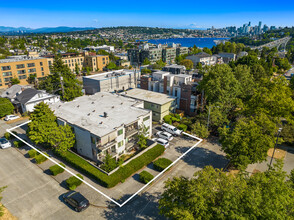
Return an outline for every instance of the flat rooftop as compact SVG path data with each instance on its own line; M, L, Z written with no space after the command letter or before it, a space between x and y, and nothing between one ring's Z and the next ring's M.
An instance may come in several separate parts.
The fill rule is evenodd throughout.
M114 78L120 76L134 74L135 71L133 70L119 70L115 71L112 71L101 73L96 74L88 76L84 76L82 77L86 79L103 80L109 80L107 79Z
M54 103L49 105L51 109L57 117L66 121L71 124L76 125L100 137L102 137L114 131L120 126L129 124L137 120L140 116L144 116L151 111L142 108L136 107L143 102L129 98L118 95L105 92L100 92L90 96L85 96L79 97L74 100L70 102L64 102ZM107 117L104 117L104 112L107 112Z
M20 61L28 61L42 59L46 59L43 57L19 57L15 58L1 59L0 60L0 64L3 63L19 62Z
M129 90L124 93L121 93L125 96L136 99L144 101L161 105L171 102L175 100L175 97L160 93L142 89L135 88L130 90Z

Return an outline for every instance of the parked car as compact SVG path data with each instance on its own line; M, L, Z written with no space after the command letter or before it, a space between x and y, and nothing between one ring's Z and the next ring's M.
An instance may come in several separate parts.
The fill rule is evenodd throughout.
M156 139L156 142L162 145L166 148L169 146L169 142L168 141L161 138L157 138L159 139Z
M159 131L155 134L160 138L165 139L165 140L170 141L174 138L173 137L170 133L163 131Z
M75 210L75 211L80 212L88 208L90 204L88 200L80 193L75 191L70 191L62 196L65 202L72 206Z
M3 149L11 147L11 143L5 138L0 138L0 147Z
M6 121L15 120L13 119L21 118L19 116L15 115L8 115L3 119Z
M182 131L173 126L166 123L165 123L161 125L161 128L162 130L167 132L175 136L177 136L181 135Z

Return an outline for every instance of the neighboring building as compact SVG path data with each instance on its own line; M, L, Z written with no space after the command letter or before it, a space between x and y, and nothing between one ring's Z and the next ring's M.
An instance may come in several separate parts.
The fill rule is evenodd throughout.
M128 58L131 64L131 65L136 66L138 66L142 64L141 57L141 49L129 49L128 52Z
M132 149L136 141L136 137L140 127L144 125L148 130L148 135L150 138L152 131L152 115L150 110L143 109L143 103L130 98L127 98L120 95L103 92L90 96L84 96L76 98L74 101L69 102L52 104L50 107L54 112L57 117L58 124L69 124L73 129L75 134L76 140L75 148L78 153L98 163L102 163L107 153L116 158Z
M8 57L8 59L1 59L0 62L0 88L5 88L9 86L12 78L18 78L20 81L20 85L27 85L28 83L28 78L31 76L29 75L36 76L37 79L41 79L50 74L49 69L48 62L46 58L41 58L29 57L25 55L22 56L18 56Z
M192 116L197 114L197 110L199 110L203 105L203 98L202 94L197 91L196 88L199 84L197 82L193 82L192 75L182 74L177 75L162 71L154 72L153 71L152 76L142 76L140 80L140 88L147 90L166 94L177 98L177 108L185 112L185 114Z
M152 119L155 121L161 122L163 121L163 117L167 115L171 112L175 112L176 106L176 104L175 97L168 95L156 92L136 88L127 91L123 94L124 96L132 98L139 100L144 101L144 108L152 110Z
M89 46L84 48L83 50L88 51L93 51L93 50L97 52L100 50L104 50L108 52L114 52L114 46L102 45L104 46L95 46L97 47L93 46Z
M121 66L125 67L125 68L130 66L131 64L129 63L131 62L124 59L118 59L117 61L116 59L116 64L117 66Z
M142 50L141 53L141 60L143 63L146 58L152 63L155 63L160 60L162 59L162 53L163 53L161 48L153 48L146 50Z
M177 47L176 50L176 56L185 55L183 54L188 54L189 52L189 48L187 47Z
M38 90L30 88L26 89L24 89L20 94L15 97L14 101L12 101L13 104L18 112L22 113L27 112L31 112L34 110L34 106L42 102L50 104L48 103L55 103L60 101L60 100L59 96L55 95L49 94L42 90Z
M175 59L177 55L177 48L171 47L173 48L164 48L162 51L162 58L163 62L167 63L168 64L173 64L175 61Z
M171 72L169 73L176 74L184 74L186 71L186 67L182 65L172 64L173 65L169 65L162 68L162 71Z
M240 51L242 52L238 53L237 58L238 60L240 58L248 55L248 52L244 51Z
M85 56L85 61L84 66L89 67L93 71L102 71L104 67L106 67L109 63L109 56L107 55L88 55L90 56Z
M86 94L93 94L97 92L115 92L123 90L126 90L130 88L136 88L137 86L137 81L140 77L140 72L136 70L117 70L115 71L107 72L83 77L83 86L85 90Z
M14 101L15 97L21 93L22 91L23 89L24 91L24 86L18 85L12 85L12 86L6 89L1 95L2 98L7 98L11 101Z
M214 65L216 63L215 58L211 55L204 52L200 52L200 53L194 55L188 56L185 58L190 60L192 61L194 66L195 66L199 63L201 63L203 65Z
M220 53L218 54L221 58L222 56L222 59L224 63L228 63L232 61L235 61L236 59L236 54L232 53Z

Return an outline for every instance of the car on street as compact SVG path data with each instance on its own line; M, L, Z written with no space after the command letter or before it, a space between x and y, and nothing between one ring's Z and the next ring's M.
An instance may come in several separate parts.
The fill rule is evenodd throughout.
M0 147L3 149L11 147L11 143L5 138L0 138Z
M164 131L159 131L156 133L156 137L157 136L160 138L164 139L168 141L171 141L173 138L172 134L169 133Z
M88 208L90 204L88 200L80 193L75 191L69 191L69 192L64 194L63 197L64 201L70 205L76 210L74 211L80 212Z
M182 132L182 131L171 125L166 123L165 123L161 125L161 128L162 130L167 132L175 136L180 136Z
M20 118L19 116L15 115L8 115L3 119L6 121L8 121Z
M158 143L162 145L166 148L169 146L169 142L168 141L161 138L157 138L156 141Z

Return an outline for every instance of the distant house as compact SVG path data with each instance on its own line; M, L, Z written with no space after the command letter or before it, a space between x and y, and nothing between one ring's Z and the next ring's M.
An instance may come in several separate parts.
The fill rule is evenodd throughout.
M12 102L16 108L20 113L28 112L32 112L34 110L34 106L40 103L40 102L49 103L55 103L60 101L60 100L59 96L51 94L49 94L42 90L38 90L30 88L24 90L18 95L16 97Z
M222 57L224 63L229 63L231 61L235 61L236 59L236 54L232 53L221 53L217 54L221 57Z
M212 55L208 54L204 52L200 52L200 53L194 55L188 56L185 58L191 60L193 63L195 67L198 63L201 63L203 65L212 65L216 64L211 62L213 62L213 58Z
M24 86L18 85L12 85L12 86L4 91L1 95L2 98L7 98L11 101L14 101L15 97L21 93L24 88Z

